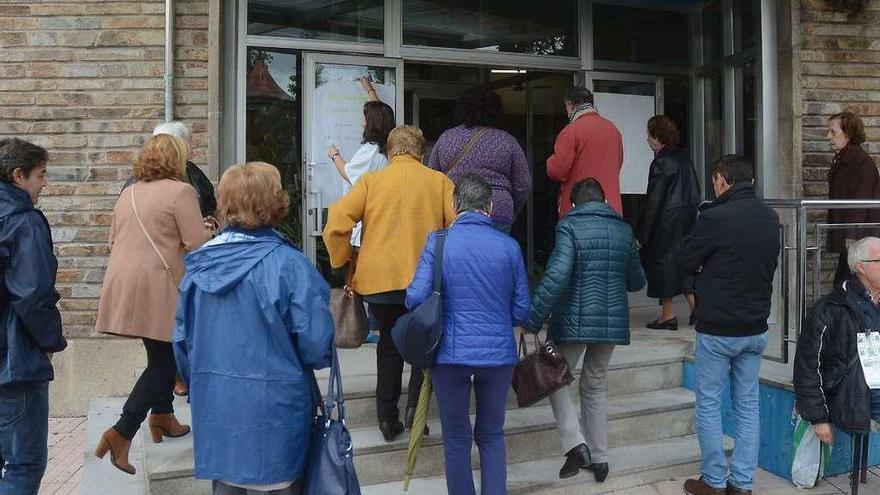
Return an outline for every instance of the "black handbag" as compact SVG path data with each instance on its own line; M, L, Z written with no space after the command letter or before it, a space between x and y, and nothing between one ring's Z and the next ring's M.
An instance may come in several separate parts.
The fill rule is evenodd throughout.
M443 229L436 232L436 236L433 266L433 292L427 299L410 312L400 317L392 329L392 339L402 358L416 368L426 368L434 364L443 334L443 305L441 292L442 286L442 264L445 241L448 231Z
M317 405L318 412L313 422L305 476L304 495L362 495L353 462L353 446L350 434L346 427L341 375L335 346L334 348L326 403L322 399L314 373L312 373L312 396ZM334 409L338 409L336 419L332 418Z

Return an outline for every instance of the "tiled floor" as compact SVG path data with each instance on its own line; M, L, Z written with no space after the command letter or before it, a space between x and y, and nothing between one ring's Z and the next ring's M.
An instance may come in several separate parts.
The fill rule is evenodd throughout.
M72 418L51 418L49 428L49 458L48 467L41 484L39 495L79 495L79 486L82 473L83 453L86 429L86 417L74 417Z

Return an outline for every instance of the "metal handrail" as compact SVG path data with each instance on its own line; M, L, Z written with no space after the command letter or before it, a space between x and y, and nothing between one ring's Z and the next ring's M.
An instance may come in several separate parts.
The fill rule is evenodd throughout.
M788 362L788 344L796 341L801 331L806 308L807 252L813 250L816 260L815 270L821 270L821 248L818 236L820 226L832 229L862 227L876 225L871 223L845 224L822 223L816 226L816 246L809 246L807 240L808 210L871 209L880 209L880 200L799 199L767 199L764 203L775 209L797 210L795 226L796 234L796 262L797 266L796 277L796 291L797 295L794 326L795 338L789 339L789 284L787 271L789 251L793 250L791 246L787 246L785 240L785 229L782 227L782 257L783 271L782 276L784 321L783 326L783 362ZM820 281L819 275L817 272L814 282L814 295L818 294Z

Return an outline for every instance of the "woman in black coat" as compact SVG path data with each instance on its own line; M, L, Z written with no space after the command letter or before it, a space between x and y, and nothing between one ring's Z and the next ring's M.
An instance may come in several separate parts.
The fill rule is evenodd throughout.
M648 287L648 296L661 299L662 309L660 317L652 323L647 328L677 330L679 324L674 312L673 296L686 293L692 315L694 306L691 277L679 269L673 258L675 252L695 222L697 210L701 200L697 176L689 155L678 147L679 134L675 123L666 115L658 115L650 118L647 125L649 145L656 154L650 166L646 202L639 233L639 243L642 248Z
M866 136L861 118L851 112L846 111L832 116L829 120L828 136L834 155L828 176L829 192L829 199L852 200L856 199L867 200L880 199L880 177L873 159L860 146L865 142ZM838 266L835 275L835 287L851 276L847 260L847 241L877 235L877 229L861 229L849 228L831 230L828 235L830 252L839 253ZM829 224L880 223L880 209L835 209L829 211Z

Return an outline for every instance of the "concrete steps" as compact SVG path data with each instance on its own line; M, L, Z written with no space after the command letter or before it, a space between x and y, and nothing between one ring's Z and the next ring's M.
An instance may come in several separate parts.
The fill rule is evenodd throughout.
M643 480L640 484L693 473L699 450L693 437L694 397L691 391L681 388L683 359L690 353L690 343L671 337L647 335L636 338L631 346L617 348L609 372L609 439L612 446L612 474L607 482L594 489L610 491L636 485L634 480ZM107 460L101 461L90 455L101 432L115 421L124 399L98 399L91 402L83 494L107 494L201 495L210 493L210 482L193 479L192 436L166 440L161 444L152 444L146 429L137 437L131 459L139 473L134 478L114 469ZM375 424L375 350L371 345L360 349L341 351L348 423L353 439L358 476L365 493L400 493L404 467L406 463L408 434L391 443L385 443ZM510 493L604 493L580 486L593 478L588 473L563 482L556 478L562 459L552 410L546 401L530 408L517 409L512 392L508 395L505 434L508 455ZM431 435L424 440L411 493L445 493L441 426L437 418L436 401L432 401L432 411L429 417ZM175 406L181 422L189 422L189 407L179 399ZM325 385L326 372L321 372L318 381ZM477 454L472 457L474 469L478 468Z
M566 480L558 480L558 472L563 462L561 456L508 464L508 495L531 494L554 495L591 495L619 491L659 481L687 476L698 472L700 457L699 445L696 435L686 435L656 441L611 448L609 462L611 472L604 483L597 483L590 472L582 470L580 474ZM408 493L423 495L446 495L446 483L444 474L434 476L414 478L410 484ZM403 486L401 481L362 486L363 495L387 495L403 493ZM476 487L479 491L480 472L476 469L473 473ZM732 449L732 441L726 438L725 443L728 451Z

